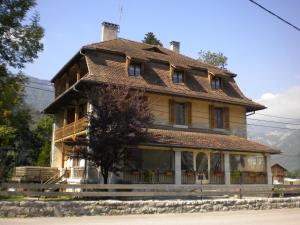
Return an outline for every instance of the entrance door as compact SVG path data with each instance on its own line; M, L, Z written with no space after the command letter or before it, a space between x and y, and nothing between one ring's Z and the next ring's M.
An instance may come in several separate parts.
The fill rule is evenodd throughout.
M201 152L197 154L196 159L196 175L197 173L196 178L196 183L208 184L209 183L208 174L208 158L206 154Z

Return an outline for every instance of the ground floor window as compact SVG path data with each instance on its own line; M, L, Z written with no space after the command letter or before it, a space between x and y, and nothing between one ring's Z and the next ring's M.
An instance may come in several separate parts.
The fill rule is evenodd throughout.
M196 159L196 165L197 179L200 180L208 180L208 159L207 154L201 152L197 154Z
M249 155L231 154L230 157L231 182L231 184L263 184L267 183L266 165L265 158L263 155Z
M129 149L129 154L128 158L125 162L125 167L123 175L123 179L125 183L149 183L174 184L175 180L174 166L174 151L155 150L135 149Z
M173 170L174 168L174 151L155 150L133 149L129 149L130 153L127 162L125 163L127 169L136 170Z
M184 151L182 152L181 153L181 169L186 171L190 171L194 170L193 163L193 152L190 152Z

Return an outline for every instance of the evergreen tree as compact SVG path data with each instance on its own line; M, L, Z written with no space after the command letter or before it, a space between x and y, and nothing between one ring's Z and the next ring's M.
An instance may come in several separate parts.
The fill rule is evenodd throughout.
M162 47L163 47L162 42L161 44L160 40L157 39L153 32L147 32L149 33L145 34L144 40L141 41L144 43L145 43L153 45L158 45Z

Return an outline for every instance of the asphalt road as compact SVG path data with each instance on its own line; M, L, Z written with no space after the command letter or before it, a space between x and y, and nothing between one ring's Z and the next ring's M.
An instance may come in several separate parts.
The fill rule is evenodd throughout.
M298 209L280 209L257 211L242 211L220 212L182 214L138 215L116 216L104 216L82 217L56 218L24 218L0 219L0 225L97 225L151 225L203 225L254 225L300 225L300 208Z

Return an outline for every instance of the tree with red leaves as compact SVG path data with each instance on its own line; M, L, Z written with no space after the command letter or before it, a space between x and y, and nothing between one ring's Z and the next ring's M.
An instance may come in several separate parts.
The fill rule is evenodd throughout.
M127 146L134 146L140 143L149 141L153 138L147 128L152 124L153 116L149 109L149 103L144 95L144 91L138 90L132 90L127 86L121 86L88 84L83 86L82 91L92 107L91 112L88 113L89 120L88 133L87 138L80 138L69 145L75 146L76 157L84 158L99 168L105 184L108 183L109 172L118 173L121 168L120 164L129 157L129 151L127 151Z

